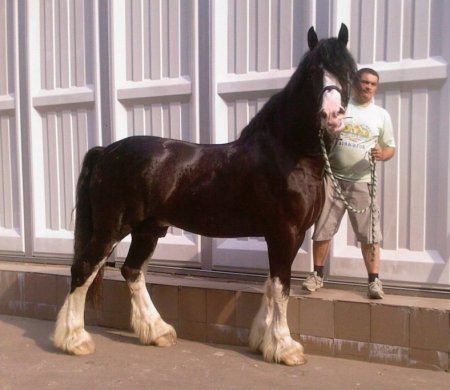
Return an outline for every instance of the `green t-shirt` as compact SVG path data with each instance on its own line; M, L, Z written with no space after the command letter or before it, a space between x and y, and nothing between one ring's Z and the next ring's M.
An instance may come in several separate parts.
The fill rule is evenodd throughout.
M389 113L381 107L376 105L372 102L365 105L358 105L355 101L351 100L347 108L345 116L345 126L343 130L340 134L335 146L331 151L329 158L331 167L336 177L343 180L358 182L370 182L370 163L369 159L370 151L377 143L382 147L395 147L395 142L393 134L392 123Z

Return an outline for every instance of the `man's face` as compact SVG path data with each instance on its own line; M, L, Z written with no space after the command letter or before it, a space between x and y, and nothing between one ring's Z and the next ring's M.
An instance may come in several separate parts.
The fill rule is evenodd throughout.
M356 82L353 90L354 94L353 96L356 101L360 104L366 104L372 100L376 92L378 85L378 78L370 73L363 73L360 77Z

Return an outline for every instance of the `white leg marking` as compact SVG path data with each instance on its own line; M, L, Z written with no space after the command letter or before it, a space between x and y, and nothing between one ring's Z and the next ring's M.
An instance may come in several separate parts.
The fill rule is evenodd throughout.
M262 345L265 333L267 329L270 325L272 321L273 311L273 300L271 294L271 282L270 277L266 282L264 288L264 296L263 294L261 305L258 312L253 320L249 337L249 344L250 348L254 351L262 351Z
M131 302L132 306L131 317L131 325L142 344L151 344L163 347L176 344L177 336L174 328L170 325L163 321L152 301L146 287L144 274L141 270L139 276L134 282L128 282L131 293Z
M291 338L287 322L287 307L289 296L285 296L282 291L283 287L279 279L274 277L271 284L271 296L273 300L273 313L272 320L265 332L261 347L264 359L267 361L281 362L287 365L298 365L307 363L303 353L303 348L301 344Z
M76 288L73 292L68 294L64 303L59 312L56 323L53 339L55 346L74 355L84 355L93 353L95 350L95 345L89 333L84 328L84 314L86 295L89 287L92 283L105 260L99 263L94 271L82 286Z

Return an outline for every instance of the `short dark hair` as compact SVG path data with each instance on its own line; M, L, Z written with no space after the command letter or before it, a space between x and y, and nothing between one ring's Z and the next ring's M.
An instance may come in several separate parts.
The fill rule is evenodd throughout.
M363 74L368 73L376 77L377 77L378 82L380 78L378 72L371 68L362 68L358 70L356 74L356 79L359 80Z

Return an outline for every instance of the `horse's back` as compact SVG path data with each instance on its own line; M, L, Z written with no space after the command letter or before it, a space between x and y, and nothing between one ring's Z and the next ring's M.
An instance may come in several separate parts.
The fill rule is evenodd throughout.
M91 180L91 196L93 200L93 207L101 214L123 208L120 212L133 222L152 218L181 227L192 226L191 231L199 228L191 221L206 219L202 216L208 213L211 220L213 212L226 212L227 205L237 202L238 190L236 186L245 169L240 162L234 158L233 145L204 145L150 136L134 136L116 142L106 147L101 158L98 162Z

